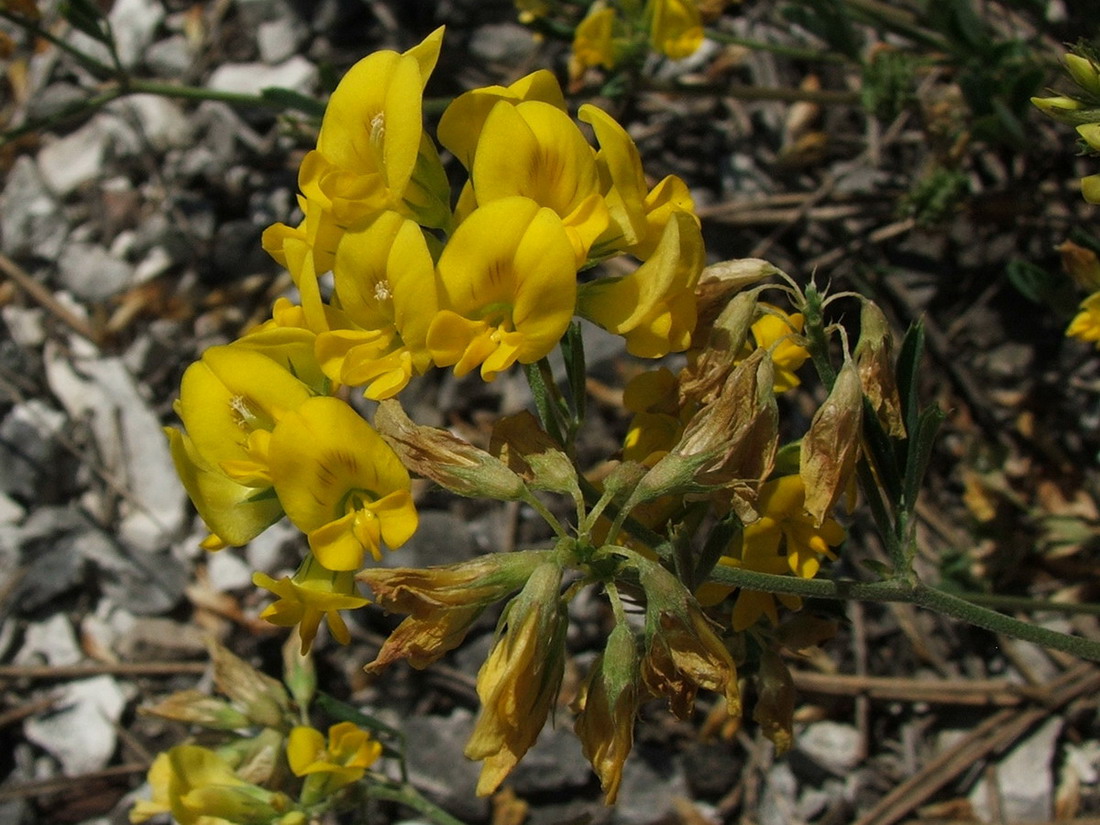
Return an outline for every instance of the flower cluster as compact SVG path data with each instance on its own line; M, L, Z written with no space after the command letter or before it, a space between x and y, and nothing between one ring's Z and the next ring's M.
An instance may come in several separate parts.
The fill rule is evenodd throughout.
M230 344L211 348L185 372L176 408L184 428L167 430L178 472L210 532L207 549L245 544L283 515L304 534L309 548L295 574L277 579L258 571L253 580L278 598L261 613L271 624L296 628L305 654L323 622L338 642L350 640L342 612L367 605L360 582L381 609L406 615L365 670L374 675L400 659L425 668L459 645L483 612L500 605L496 636L476 681L482 708L465 754L484 763L477 792L494 793L534 742L558 702L565 672L569 602L586 586L605 595L614 621L603 651L573 702L576 732L610 802L616 798L639 704L656 697L682 718L692 714L699 690L714 692L731 720L740 718L739 666L747 663L759 690L754 716L780 748L791 741L790 679L777 651L796 635L771 594L729 584L724 570L789 582L812 578L845 538L831 511L851 484L869 419L885 441L904 438L887 324L875 305L863 300L858 345L850 352L842 329L843 367L821 375L830 391L800 440L781 445L778 396L800 385L802 364L828 350L822 311L829 300L759 260L732 261L707 267L700 225L685 183L672 175L651 186L632 138L608 112L587 103L572 118L557 80L547 71L461 94L442 114L434 138L424 128L421 97L441 48L442 29L406 52L380 51L355 64L337 87L299 172L301 221L269 227L263 246L289 270L301 301L278 300L268 321ZM182 822L209 818L292 825L353 793L381 749L354 725L336 724L325 734L292 718L286 696L252 678L250 711L183 696L172 706L190 721L265 730L253 736L296 781L254 775L236 755L256 744L215 751L189 744L169 752L153 768L154 797L135 816L168 809ZM366 564L411 538L418 524L410 484L415 474L460 495L522 502L545 519L552 537L544 547L488 555L451 567L383 569ZM519 363L538 388L540 420L525 412L495 422L488 451L408 418L395 396L430 368L491 380ZM621 337L632 356L686 364L641 372L625 387L624 406L633 414L621 450L596 479L576 465L572 440L583 425L585 370L575 317ZM690 2L647 3L647 31L668 41L698 15ZM347 399L353 387L378 405L370 424ZM449 153L467 174L452 193L442 161ZM563 497L576 520L564 524L543 498ZM560 343L566 376L558 383L547 358ZM609 277L599 265L614 256L622 265ZM798 598L780 594L778 602L795 611Z
M1100 155L1100 55L1082 43L1073 51L1064 56L1066 70L1076 87L1066 95L1032 98L1032 103L1046 114L1061 122L1074 126L1085 154ZM1079 311L1066 330L1066 335L1100 346L1100 290L1096 253L1068 242L1060 250L1067 270L1078 284L1093 292L1081 303ZM1093 204L1100 204L1100 174L1092 174L1081 179L1081 191L1085 200Z

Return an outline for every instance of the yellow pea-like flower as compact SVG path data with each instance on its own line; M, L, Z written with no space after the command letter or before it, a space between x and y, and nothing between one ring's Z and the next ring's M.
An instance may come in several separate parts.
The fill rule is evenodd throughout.
M769 312L754 322L750 328L756 347L768 349L775 368L775 383L773 389L777 394L798 387L801 382L796 372L810 357L809 351L799 343L796 337L802 331L804 324L804 316L800 313L789 314L778 308L768 305ZM748 356L752 350L747 342L739 356L739 360Z
M669 58L680 59L690 56L702 45L704 34L699 10L695 0L651 0L647 9L649 25L649 39L652 47Z
M489 113L479 138L471 172L472 189L478 205L483 206L502 198L522 196L552 210L559 216L574 247L577 267L584 263L594 242L608 228L610 217L602 196L595 152L570 117L554 105L535 100L514 104L499 101Z
M324 567L334 571L358 570L366 553L380 561L383 543L392 549L401 546L417 529L417 516L410 492L411 481L407 471L374 429L346 403L333 397L314 397L280 420L270 438L270 470L275 490L291 523L306 533L314 556Z
M567 111L565 99L556 77L549 70L541 69L525 76L506 87L495 85L473 89L455 98L448 106L441 117L437 130L439 143L448 150L468 169L472 168L475 150L482 130L490 112L497 103L502 101L515 105L525 101L534 100L545 102L564 112Z
M271 432L279 418L313 395L313 390L278 363L255 350L235 345L208 348L200 360L189 367L182 378L180 399L176 403L177 413L183 422L195 450L207 463L240 484L256 488L271 487L271 476L268 465L268 448Z
M1078 313L1071 322L1066 331L1066 335L1083 341L1095 343L1100 348L1100 291L1091 295L1082 302Z
M531 363L548 354L567 330L576 304L576 266L573 247L560 218L552 211L527 198L513 197L496 200L477 209L460 225L444 249L438 264L442 307L427 332L427 346L437 366L454 366L456 375L463 375L480 366L482 378L490 380L514 363Z
M387 50L375 52L356 63L344 76L328 102L317 142L317 154L334 168L357 178L359 187L379 191L388 202L396 206L412 176L421 141L423 88L438 58L443 32L441 27L411 50L402 54Z
M168 771L160 770L167 775L167 797L172 816L179 825L212 825L212 823L267 822L275 820L290 807L290 800L282 794L271 792L238 777L226 761L212 750L194 745L182 745L167 751Z
M321 619L325 619L332 635L340 644L347 644L350 640L348 629L339 611L356 609L370 603L358 594L353 571L331 571L320 564L312 554L308 554L293 576L276 580L260 571L253 574L253 583L270 591L279 597L261 613L261 618L279 627L298 627L303 656L308 652L316 635Z
M365 396L377 400L391 397L404 388L412 376L424 373L432 364L426 345L427 330L438 308L435 269L424 235L416 223L392 211L383 213L365 229L347 233L339 245L334 272L335 301L340 305L347 323L342 328L332 329L317 336L316 353L324 371L332 380L349 385L367 385Z
M200 516L212 534L202 544L206 549L213 550L242 545L253 539L283 515L282 508L276 497L263 495L263 491L236 481L210 464L200 455L187 435L174 428L165 428L175 469Z
M760 488L756 505L761 518L745 526L739 543L733 551L719 560L721 565L777 575L794 575L808 579L817 575L822 557L836 558L832 548L842 543L846 535L842 526L831 518L826 518L819 527L805 508L805 488L799 475L786 475L765 483ZM799 597L784 594L776 595L742 588L737 596L732 613L732 628L739 632L753 625L762 617L766 617L773 625L778 624L777 599L790 609L797 610L802 606ZM698 598L702 604L715 604L731 592L734 588L716 584L706 584L699 589Z
M639 357L659 358L671 352L685 351L691 344L691 337L697 318L694 288L704 264L704 248L701 232L693 216L685 212L677 212L672 215L652 256L635 271L625 277L601 279L582 286L578 298L578 313L611 332L625 337L628 352Z
M587 15L578 25L575 30L570 59L570 76L575 79L580 78L587 68L601 66L607 69L613 68L618 58L614 43L615 24L618 20L615 9L598 2L592 5Z
M382 744L371 737L369 733L350 722L340 722L330 727L327 738L320 731L308 726L298 726L292 729L287 740L287 761L294 774L306 778L301 800L306 804L314 804L344 787L362 778L367 770L382 754Z
M593 127L599 147L596 157L604 198L610 214L610 226L596 242L591 255L598 257L625 252L644 260L652 255L672 214L681 211L694 215L694 203L685 183L675 176L667 176L649 191L640 156L636 145L624 128L609 114L592 104L585 104L580 107L577 118Z

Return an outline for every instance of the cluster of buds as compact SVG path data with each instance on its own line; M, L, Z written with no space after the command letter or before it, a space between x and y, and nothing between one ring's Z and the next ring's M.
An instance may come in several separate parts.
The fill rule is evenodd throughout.
M188 741L158 755L149 770L150 798L139 800L130 811L130 822L139 823L168 812L179 825L207 825L211 823L246 823L250 825L305 825L327 811L347 810L358 803L352 788L382 754L382 746L369 732L350 722L337 723L326 734L305 723L316 680L310 662L289 646L285 650L287 685L264 675L216 643L211 643L215 684L225 699L189 690L174 694L145 713L202 728L202 745Z
M636 61L650 49L673 60L689 57L697 51L705 40L703 22L718 17L726 3L722 0L635 0L628 2L611 2L596 0L576 27L569 65L570 76L575 81L581 80L588 69L598 67L610 70L621 64Z
M1100 54L1081 43L1074 52L1067 53L1064 57L1066 71L1075 84L1075 88L1064 95L1032 98L1032 103L1046 114L1060 122L1074 126L1086 150L1091 153L1100 153ZM1081 181L1082 194L1089 203L1100 203L1100 173L1084 177Z
M495 641L476 681L482 709L465 753L484 764L477 792L493 793L534 742L558 702L565 667L569 602L586 586L604 594L615 623L574 704L577 733L610 802L616 798L639 704L656 697L682 718L692 713L699 690L716 692L731 721L741 718L739 664L758 670L755 719L781 749L790 743L790 680L777 650L799 637L776 603L797 611L799 599L708 581L716 569L811 579L845 538L832 513L860 461L865 408L892 438L904 437L886 319L864 300L859 343L846 359L800 443L781 444L778 396L798 386L803 363L828 357L822 298L760 260L732 261L706 268L702 236L685 183L672 175L649 187L634 141L607 112L586 103L577 114L596 137L594 147L568 112L561 89L549 71L462 94L442 114L436 137L469 175L453 196L435 142L422 126L421 94L441 49L442 29L406 52L380 51L355 64L332 95L316 142L299 169L301 222L268 228L263 246L290 270L301 304L279 299L269 321L230 344L212 348L185 372L176 408L185 428L167 430L178 472L208 529L207 549L247 543L283 515L306 535L309 549L296 572L279 580L258 572L253 580L279 597L261 615L278 626L297 627L303 655L324 621L337 642L350 639L342 612L368 605L359 583L382 609L407 615L365 669L374 674L400 659L423 669L459 645L483 612L501 607ZM264 727L253 739L286 759L236 759L190 744L157 762L152 804L193 822L216 787L219 811L260 805L238 821L272 822L331 805L362 779L380 750L352 726L322 732L288 723L288 702L270 685L257 707L214 727ZM410 487L413 474L463 496L522 502L545 518L553 537L545 547L488 555L451 567L382 570L367 563L408 540L418 525ZM528 412L496 421L488 451L409 419L394 396L433 366L490 380L514 365L537 365L542 423ZM574 316L624 338L627 353L644 359L686 352L684 369L641 372L625 387L624 404L633 414L620 455L590 478L574 463L571 439L583 422L584 367ZM545 358L561 343L572 398L565 398ZM379 404L371 424L348 401L350 386ZM598 263L625 255L636 267L625 275L601 276ZM564 496L577 515L565 526L543 499ZM240 765L273 766L259 781ZM213 708L192 696L169 706ZM301 780L284 790L279 776Z
M1100 54L1083 42L1064 56L1065 70L1076 86L1066 94L1032 98L1032 103L1046 114L1063 123L1074 126L1085 154L1100 154ZM1074 317L1066 331L1067 336L1093 343L1100 347L1100 264L1095 251L1067 241L1059 247L1064 266L1077 285L1091 293L1081 304L1078 314ZM1093 204L1100 204L1100 174L1093 174L1081 178L1081 191L1085 200Z

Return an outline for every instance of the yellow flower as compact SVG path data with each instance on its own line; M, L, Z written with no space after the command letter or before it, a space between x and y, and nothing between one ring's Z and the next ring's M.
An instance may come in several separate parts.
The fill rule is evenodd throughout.
M680 211L694 214L694 204L685 183L675 176L667 176L649 192L637 147L624 128L607 113L592 104L585 104L580 107L578 118L592 126L600 147L596 157L605 197L612 224L596 243L593 256L598 257L625 251L643 260L651 256L673 212Z
M836 558L832 548L844 541L845 531L835 520L828 518L818 527L813 518L804 508L805 490L799 475L787 475L763 484L760 488L756 506L761 515L758 520L745 526L738 546L732 554L722 557L718 563L726 566L776 575L793 574L806 579L813 578L819 570L821 557ZM771 594L742 588L737 597L732 614L732 627L737 632L752 626L761 616L765 616L774 624L779 623L775 603L776 597L789 609L796 610L801 607L801 600L795 596ZM699 597L703 604L716 604L734 588L710 583L700 588Z
M183 745L168 750L168 772L167 793L170 810L178 825L220 825L224 823L257 823L273 821L289 807L289 801L284 795L271 792L238 777L228 763L212 750L197 746Z
M1066 331L1067 336L1077 338L1083 341L1092 342L1100 349L1100 291L1091 295L1081 303L1079 313L1074 317Z
M306 197L328 204L341 223L387 208L399 208L416 166L422 135L422 91L438 57L444 31L438 28L421 43L403 54L388 50L377 51L360 60L345 74L328 102L315 149L303 162L300 184Z
M479 671L476 688L483 707L465 751L467 758L485 761L477 787L478 796L487 796L495 790L537 739L557 695L563 673L566 619L559 592L562 573L557 564L551 562L536 568L522 591L506 608L501 618L494 647Z
M549 70L542 69L525 76L506 87L495 85L477 88L460 95L451 102L441 117L437 130L437 136L441 145L447 149L468 169L472 168L475 150L486 120L490 112L498 102L503 101L515 105L525 101L536 100L549 104L562 111L567 111L564 96L556 78Z
M514 104L504 101L497 102L490 111L479 136L471 172L471 182L477 205L484 206L499 199L517 196L528 198L558 214L574 247L577 267L583 264L593 243L607 228L609 221L608 211L601 194L600 181L594 151L572 119L555 105L536 100L529 100Z
M685 351L689 346L696 321L696 302L694 290L704 263L704 250L701 232L693 216L685 212L674 212L671 217L652 256L631 274L620 278L603 278L582 286L578 298L578 313L611 332L625 337L628 352L639 357L659 358L671 352Z
M598 2L591 6L588 13L575 29L570 60L570 77L579 78L588 67L602 66L607 69L613 68L617 60L617 56L613 38L617 18L615 9Z
M327 738L319 731L309 726L297 726L291 730L287 743L287 761L295 776L307 778L302 795L303 804L315 804L344 787L361 779L367 770L382 755L382 745L371 738L369 733L350 722L340 722L330 727Z
M411 482L408 473L375 430L345 402L328 396L310 399L280 420L270 438L271 474L278 497L292 523L307 534L311 550L319 562L331 571L357 570L368 551L376 560L381 559L381 545L397 548L416 532L417 518L410 491Z
M308 554L292 577L284 577L278 581L260 571L253 574L253 583L272 592L279 598L259 615L273 625L284 627L298 626L302 655L309 651L323 616L334 638L341 644L347 644L350 640L348 629L339 611L356 609L370 603L359 595L355 583L354 573L350 571L331 571L320 564L312 554Z
M175 428L165 428L175 469L200 516L212 534L202 544L207 550L217 550L229 546L243 545L261 533L283 515L282 507L275 495L264 495L264 491L239 483L211 465L198 453L189 437Z
M348 385L367 385L364 396L376 400L392 397L404 388L412 376L424 373L432 363L425 344L428 327L438 307L434 265L420 226L395 212L384 212L365 229L348 232L339 243L334 268L334 301L342 309L344 326L320 333L316 340L316 354L326 374L333 380Z
M681 59L691 55L703 44L704 36L699 10L694 0L650 0L647 10L650 43L654 49L672 59Z
M799 344L795 336L803 330L804 318L800 313L789 314L776 307L762 304L769 312L753 323L750 329L757 348L770 349L771 358L775 366L775 375L774 392L781 393L800 385L800 380L795 373L809 357L809 351ZM747 357L752 348L747 342L741 353L740 358Z
M168 789L172 769L167 751L157 754L147 774L147 782L150 786L151 800L140 799L135 802L129 813L129 821L137 825L157 815L171 812Z
M442 307L427 332L427 346L437 366L454 366L456 375L462 376L480 365L482 378L489 381L516 362L533 363L550 352L568 328L576 303L575 259L572 245L557 214L526 198L513 197L496 200L477 209L460 225L443 250L438 266Z
M215 467L237 483L256 488L271 487L268 453L271 432L279 418L312 396L310 388L275 361L247 347L229 345L209 348L199 361L187 368L181 382L180 397L175 406L196 451L211 467Z

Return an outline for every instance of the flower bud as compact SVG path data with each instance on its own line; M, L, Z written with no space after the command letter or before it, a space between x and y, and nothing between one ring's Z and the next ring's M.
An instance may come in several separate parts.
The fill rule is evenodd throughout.
M586 756L600 780L607 805L614 805L621 780L623 765L632 748L634 719L638 706L637 682L639 671L637 644L633 631L625 623L618 623L609 635L603 656L594 665L575 704L578 712L574 727Z
M154 706L142 708L141 713L218 730L233 730L249 727L252 723L251 719L230 703L195 690L186 690L174 693Z
M1085 108L1083 103L1071 97L1063 96L1053 96L1049 97L1032 97L1030 102L1044 113L1060 121L1069 123L1076 122L1073 116Z
M894 438L905 438L905 431L894 369L893 339L887 320L878 306L871 301L865 299L862 303L860 326L860 336L855 353L863 393L867 396L884 429Z
M494 425L489 450L523 479L531 489L544 490L571 495L579 495L576 469L559 444L543 430L534 416L527 410L517 414L499 419Z
M547 562L536 569L521 593L510 602L501 617L494 646L478 673L477 688L482 708L465 751L467 758L485 761L477 788L478 796L487 796L495 790L537 739L558 693L564 669L566 617L560 594L562 571L556 563Z
M1100 123L1089 123L1079 125L1075 128L1079 135L1092 150L1096 152L1100 152Z
M469 497L486 497L505 501L522 499L527 493L523 480L499 459L442 429L417 425L408 418L397 401L388 400L380 403L375 418L375 427L409 470L434 481L452 492Z
M1095 204L1100 204L1100 174L1095 174L1081 178L1081 188L1083 197L1088 203Z
M741 706L735 665L729 652L695 599L675 577L657 563L639 559L636 563L646 598L645 651L641 666L642 681L653 695L666 697L672 712L680 718L686 718L693 709L695 696L700 687L724 695L729 716L736 718L740 716Z
M238 706L253 723L278 729L290 715L289 698L283 685L278 681L262 673L214 641L209 639L208 646L214 665L214 681L217 689Z
M838 374L831 393L814 415L808 431L802 440L800 451L800 474L805 490L805 509L820 527L850 479L859 455L863 397L859 372L853 361L847 361Z
M1089 59L1083 56L1071 53L1064 56L1066 69L1078 86L1090 94L1100 96L1100 67Z

